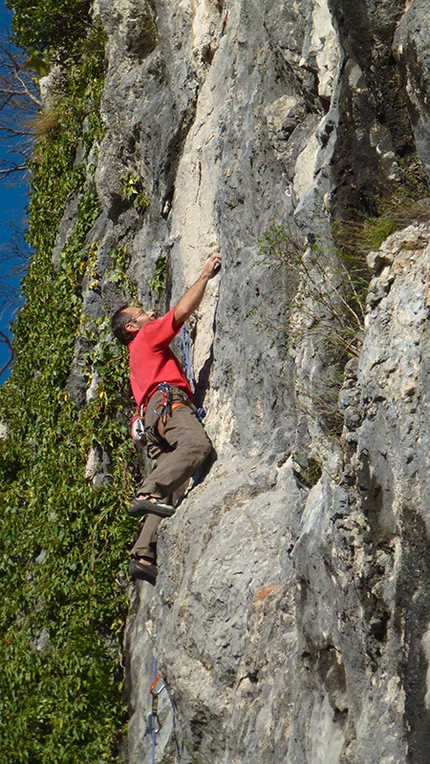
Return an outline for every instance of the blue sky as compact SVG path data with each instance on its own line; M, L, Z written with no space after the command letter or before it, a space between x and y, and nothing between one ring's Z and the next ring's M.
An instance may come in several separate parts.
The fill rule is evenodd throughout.
M24 229L27 200L27 186L24 178L18 174L11 175L8 179L0 179L0 254L9 255L12 251L14 232ZM7 285L12 287L14 291L12 304L5 307L4 302L0 300L0 330L11 337L9 326L19 304L19 277L8 275L9 269L15 265L14 261L5 260L0 256L0 280L6 280ZM0 24L10 27L11 23L11 13L5 6L4 0L0 0ZM9 352L4 344L0 344L0 370L9 356ZM5 156L6 148L0 141L0 156ZM9 370L0 377L0 385L7 378Z

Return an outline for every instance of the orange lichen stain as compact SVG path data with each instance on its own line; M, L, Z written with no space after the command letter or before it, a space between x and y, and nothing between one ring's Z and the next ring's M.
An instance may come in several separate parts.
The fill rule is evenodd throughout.
M256 593L256 600L263 600L267 598L271 594L278 591L282 585L280 584L275 584L271 585L267 585L260 588Z

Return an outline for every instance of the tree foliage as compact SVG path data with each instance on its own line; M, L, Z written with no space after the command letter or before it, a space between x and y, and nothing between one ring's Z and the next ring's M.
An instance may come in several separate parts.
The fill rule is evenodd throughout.
M41 52L46 51L55 51L57 55L61 54L70 49L70 44L75 40L81 39L85 34L90 24L90 2L86 0L8 0L7 5L14 13L13 24L16 44L20 47Z

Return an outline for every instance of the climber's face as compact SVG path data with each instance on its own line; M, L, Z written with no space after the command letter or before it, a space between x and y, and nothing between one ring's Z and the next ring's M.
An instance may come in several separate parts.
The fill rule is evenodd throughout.
M122 311L130 316L130 320L125 326L126 330L134 334L135 334L144 326L148 323L155 319L156 315L155 311L146 311L143 309L136 307L129 307Z

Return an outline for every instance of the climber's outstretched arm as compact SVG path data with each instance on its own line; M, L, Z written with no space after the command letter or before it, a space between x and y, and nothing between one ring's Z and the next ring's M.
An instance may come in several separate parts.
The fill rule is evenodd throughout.
M204 268L199 278L184 294L179 300L174 309L174 328L176 328L185 322L197 308L200 304L202 300L208 281L214 277L221 267L222 257L220 253L214 253L206 263Z

